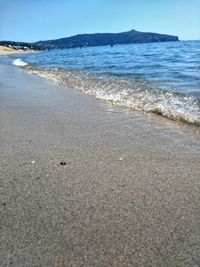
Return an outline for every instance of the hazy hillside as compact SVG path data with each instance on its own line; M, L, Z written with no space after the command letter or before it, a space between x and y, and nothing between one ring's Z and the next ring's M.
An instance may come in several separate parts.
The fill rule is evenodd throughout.
M139 32L140 31L131 30L131 31L119 33L105 33L85 34L81 34L69 37L53 40L44 41L40 41L35 43L37 46L57 48L65 48L83 46L96 46L121 44L142 43L157 42L174 41L178 41L178 37L170 35L153 33Z
M84 34L80 34L73 36L54 40L40 41L32 43L23 42L7 41L0 41L0 44L6 46L21 47L21 48L26 47L33 49L43 49L68 48L88 46L99 46L110 45L123 44L140 43L159 42L174 41L178 41L178 37L170 35L153 33L134 31L136 30L130 30L132 31L117 33L104 33Z

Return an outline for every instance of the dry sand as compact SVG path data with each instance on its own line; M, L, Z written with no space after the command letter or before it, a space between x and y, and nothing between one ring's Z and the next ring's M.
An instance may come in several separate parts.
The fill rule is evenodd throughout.
M14 54L29 53L34 51L30 50L25 51L21 49L17 50L7 47L0 45L0 55L5 55Z
M194 137L188 133L172 129L163 124L157 124L147 117L113 108L79 92L61 87L35 76L25 74L22 70L14 66L0 65L0 160L1 164L0 197L1 220L0 225L0 266L39 266L43 267L64 266L184 266L200 266L200 141L198 136ZM67 165L59 165L63 160Z

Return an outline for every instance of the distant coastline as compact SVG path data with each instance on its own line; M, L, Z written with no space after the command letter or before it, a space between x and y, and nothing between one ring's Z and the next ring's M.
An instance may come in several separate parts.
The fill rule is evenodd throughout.
M179 41L178 36L148 32L142 32L134 30L129 31L117 33L104 33L84 34L80 34L69 37L62 38L54 40L39 41L31 43L25 42L4 41L0 41L0 45L9 46L21 46L29 48L27 49L41 50L50 49L56 49L73 48L78 47L83 48L81 47L104 46L113 46L119 44L128 44L141 43L162 42L175 41Z
M15 49L13 48L0 45L0 56L4 55L17 54L30 53L35 51L31 49L23 50L25 49Z

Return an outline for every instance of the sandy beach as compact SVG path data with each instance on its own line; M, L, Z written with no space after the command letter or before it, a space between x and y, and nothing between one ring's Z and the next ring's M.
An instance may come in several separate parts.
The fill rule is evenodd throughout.
M17 54L21 54L26 53L34 52L33 50L29 50L25 51L21 49L15 50L17 49L13 49L5 46L0 45L0 56L3 55Z
M93 98L74 90L65 88L47 80L26 73L18 67L0 64L0 91L0 202L1 215L0 230L0 266L53 266L156 266L200 266L200 189L200 141L199 137L172 127L164 123L159 123L144 115L125 111L97 101Z

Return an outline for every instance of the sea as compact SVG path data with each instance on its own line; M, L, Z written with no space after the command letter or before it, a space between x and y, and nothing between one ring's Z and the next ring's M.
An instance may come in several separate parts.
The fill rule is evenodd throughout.
M200 41L179 41L175 42L170 42L122 45L94 47L87 47L67 49L59 49L34 53L8 56L13 64L23 68L29 73L35 74L63 85L83 92L93 96L102 101L133 111L139 111L157 114L171 120L182 121L191 124L200 125Z

